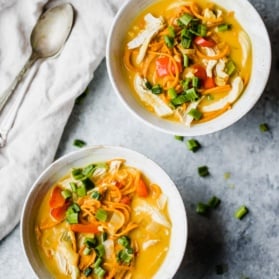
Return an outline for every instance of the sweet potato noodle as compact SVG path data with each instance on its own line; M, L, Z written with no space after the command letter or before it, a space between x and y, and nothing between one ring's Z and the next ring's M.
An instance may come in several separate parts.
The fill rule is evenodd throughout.
M163 262L169 247L171 231L171 222L169 218L167 206L167 198L159 186L150 182L137 168L126 165L125 161L121 159L114 159L107 162L93 163L81 168L74 168L64 177L55 183L50 189L42 201L36 222L35 230L37 238L37 246L42 260L55 278L152 278Z
M249 37L235 18L234 11L228 11L212 2L204 0L186 1L180 0L176 1L162 0L150 6L135 19L128 31L124 44L123 68L132 89L136 97L146 108L161 117L183 123L188 127L194 124L209 121L229 110L242 94L249 80L251 72L251 46Z

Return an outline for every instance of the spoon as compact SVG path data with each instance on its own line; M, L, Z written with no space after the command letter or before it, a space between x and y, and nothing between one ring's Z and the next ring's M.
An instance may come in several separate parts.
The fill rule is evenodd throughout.
M66 3L50 8L40 16L32 31L30 40L32 49L32 52L28 60L8 89L0 96L0 113L26 73L35 62L39 59L45 59L57 55L61 50L70 34L73 24L74 13L73 8L70 4ZM22 94L15 102L8 112L1 125L0 132L0 147L4 146L6 141L7 135L12 126L18 110L25 94Z

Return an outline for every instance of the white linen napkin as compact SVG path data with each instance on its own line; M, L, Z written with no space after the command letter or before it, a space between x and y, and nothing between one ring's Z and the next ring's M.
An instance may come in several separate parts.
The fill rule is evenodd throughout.
M12 97L0 116L0 123L18 94L22 91L27 91L12 129L9 134L6 146L0 150L0 240L4 237L15 227L19 220L24 200L32 184L39 174L53 161L63 130L74 105L75 100L85 89L93 77L93 73L105 55L105 47L107 35L114 15L124 0L73 0L63 1L31 0L0 0L0 94L8 88L31 54L30 37L31 32L38 18L47 4L49 7L65 2L71 3L75 11L75 23L67 43L58 57L45 60L35 64L17 88Z

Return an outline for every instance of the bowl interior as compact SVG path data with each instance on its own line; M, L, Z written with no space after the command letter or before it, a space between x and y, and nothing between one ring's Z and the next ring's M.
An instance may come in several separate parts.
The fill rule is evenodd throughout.
M246 0L229 0L228 1L216 0L212 1L228 10L234 11L236 18L250 37L252 45L252 69L250 81L245 91L237 102L234 104L233 109L228 111L221 116L211 121L188 128L182 124L160 118L145 109L134 97L122 71L123 41L131 23L138 13L156 1L152 0L143 0L141 1L129 1L121 8L116 16L109 35L107 46L107 65L109 76L115 91L128 109L131 112L137 117L153 127L167 133L189 136L208 134L225 128L234 123L247 113L255 104L263 92L268 79L271 65L271 49L269 37L263 21L253 6Z
M187 237L187 220L184 205L181 197L175 185L166 173L156 164L151 160L144 156L134 151L120 147L104 146L95 146L97 147L85 148L76 152L68 154L55 162L46 169L33 185L26 199L21 220L21 233L22 243L26 256L31 267L35 274L40 278L50 278L51 276L40 259L36 246L36 239L34 229L36 214L40 205L40 201L54 182L63 176L73 167L83 166L90 163L104 161L116 158L125 158L127 165L133 166L141 170L151 181L160 185L163 191L168 198L168 205L169 213L172 223L172 231L170 247L164 262L156 274L155 279L164 278L169 279L174 275L178 268L185 252Z

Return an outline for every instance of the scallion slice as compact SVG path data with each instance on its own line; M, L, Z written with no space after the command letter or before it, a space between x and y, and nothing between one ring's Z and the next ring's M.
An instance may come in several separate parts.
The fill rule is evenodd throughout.
M195 120L200 120L202 118L202 114L199 110L192 108L194 109L191 109L188 113L188 115L192 116Z
M196 140L194 139L191 139L187 140L186 144L188 149L193 152L195 152L201 147L200 143Z
M173 48L174 44L174 38L166 35L164 37L164 41L167 47L169 48Z
M154 85L151 90L152 93L155 94L161 94L163 91L162 87L158 84L159 85Z
M209 207L214 209L218 207L221 202L221 201L218 197L214 196L207 202L209 203L207 203Z
M83 272L83 273L86 277L90 276L93 270L91 267L87 267Z
M209 209L207 204L205 204L201 202L199 202L198 204L197 202L196 209L196 213L200 214L201 215L206 215L208 213L208 209Z
M202 166L198 167L198 172L199 176L204 177L208 176L210 174L207 166Z
M99 267L94 268L94 274L96 274L98 278L103 278L106 272L101 266L97 266Z
M168 26L168 29L169 35L172 39L173 38L176 36L174 27L172 26Z
M193 17L193 16L187 13L184 13L179 19L179 23L180 21L183 25L188 26L188 24L192 21Z
M185 68L189 66L189 57L185 54L183 54L183 65Z
M107 211L101 208L99 208L96 212L96 219L98 219L100 221L105 222L107 219L108 215Z
M73 145L80 148L85 146L86 144L86 142L80 139L76 139L73 141Z
M269 126L265 123L263 123L259 125L259 128L261 132L265 132L269 131Z
M175 135L174 137L176 140L183 141L184 139L184 137L179 135Z
M222 24L221 24L217 26L217 31L219 32L223 32L227 31L231 29L231 25L229 24L224 24L226 23Z
M70 190L66 189L62 191L61 194L62 195L64 199L68 199L68 198L72 197L72 192Z
M131 242L129 237L125 235L124 235L118 238L118 244L119 244L126 248L130 247L130 242Z
M248 214L249 210L248 209L245 205L242 205L242 206L238 208L235 212L234 216L236 217L234 218L241 219L247 214Z

